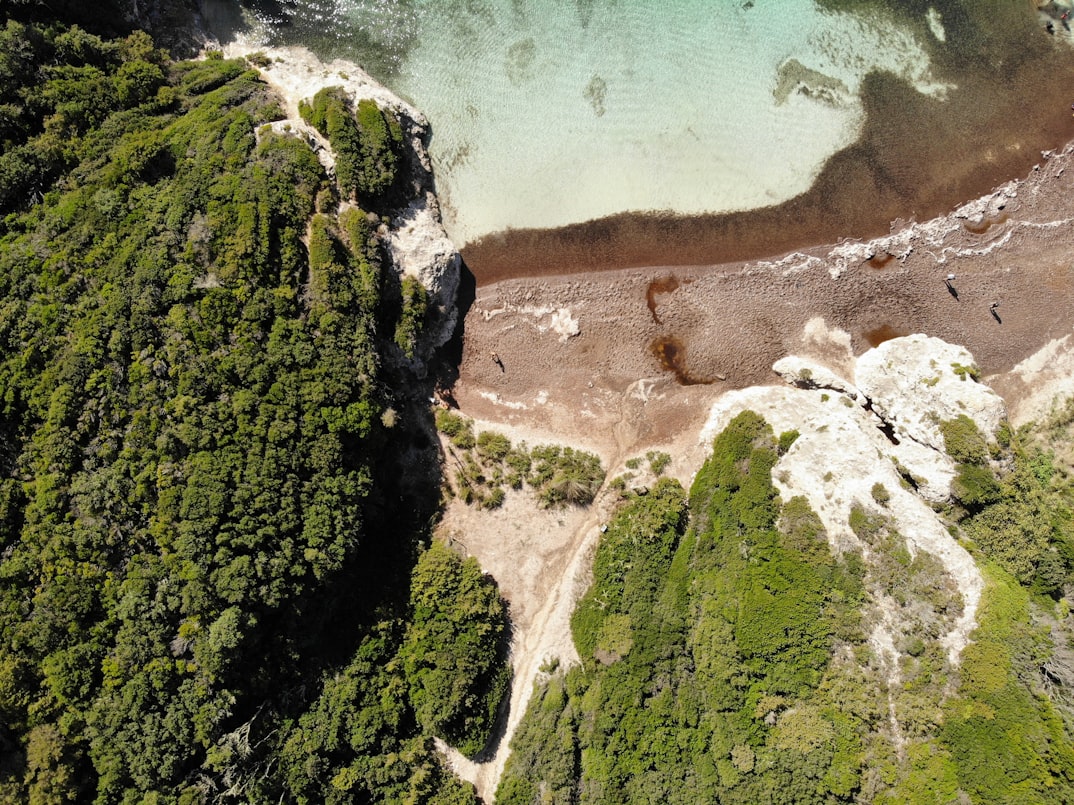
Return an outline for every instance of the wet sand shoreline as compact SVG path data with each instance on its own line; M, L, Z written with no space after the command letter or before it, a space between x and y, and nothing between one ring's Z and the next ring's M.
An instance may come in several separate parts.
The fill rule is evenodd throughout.
M954 99L940 101L923 96L892 76L870 75L865 91L866 119L860 140L832 157L808 192L774 207L712 215L681 216L670 213L627 213L555 229L520 229L491 234L461 247L463 258L479 286L511 278L554 276L660 265L718 265L773 257L849 238L863 240L885 235L904 221L923 220L942 215L1008 181L1026 176L1048 151L1062 150L1074 137L1070 107L1074 94L1074 65L1060 53L1054 70L1043 83L1034 74L1041 67L1036 60L1009 71L1007 89L995 91L996 103L988 105L989 79L963 88ZM1032 86L1032 99L1010 88Z
M775 382L771 364L787 354L802 354L838 371L848 371L850 358L892 337L922 332L969 348L984 375L1004 375L1049 343L1070 335L1074 308L1074 142L1027 174L946 214L869 241L848 240L791 252L780 259L683 266L664 263L635 268L504 279L478 284L464 321L461 363L453 393L462 409L479 418L513 424L525 422L586 440L619 432L617 440L657 443L683 431L704 402L730 389ZM1013 405L1031 388L999 376L995 386ZM492 350L502 359L503 369L488 360ZM943 282L948 273L957 275L950 288ZM635 434L622 436L625 421ZM566 332L555 322L571 322Z

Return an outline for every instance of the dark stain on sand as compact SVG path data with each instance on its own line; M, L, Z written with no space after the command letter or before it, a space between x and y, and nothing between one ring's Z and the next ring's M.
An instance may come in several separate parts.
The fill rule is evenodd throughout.
M647 305L654 322L658 324L662 323L657 313L658 302L657 295L670 293L677 289L680 285L679 281L673 274L650 281L646 293Z
M686 366L685 353L685 346L679 339L673 336L661 336L650 342L650 350L664 369L673 373L681 386L713 384L715 378L700 377L691 373Z
M979 235L986 233L991 227L1001 225L1009 220L1009 215L1005 213L992 218L986 217L979 223L964 222L963 227L967 233Z
M901 337L908 335L908 332L897 328L889 324L884 324L867 331L862 334L871 347L875 347L886 341Z
M887 251L881 254L875 254L865 262L873 269L883 269L893 260L895 256Z

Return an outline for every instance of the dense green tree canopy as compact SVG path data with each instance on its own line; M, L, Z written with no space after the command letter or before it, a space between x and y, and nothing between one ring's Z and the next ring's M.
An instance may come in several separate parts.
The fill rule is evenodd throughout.
M266 801L474 802L472 790L447 774L431 743L436 733L472 751L484 744L504 686L505 605L474 565L433 548L419 563L418 576L445 596L439 609L408 602L405 591L432 504L412 499L398 460L418 439L424 407L412 406L411 430L398 423L395 409L411 405L401 377L386 368L402 329L410 349L425 320L422 294L392 281L365 213L352 208L337 218L330 202L339 191L306 143L263 126L281 115L275 98L244 61L172 62L143 33L108 42L74 28L7 23L0 35L0 318L0 799L5 802Z
M509 682L507 606L476 563L427 538L440 484L427 392L405 369L430 314L423 286L388 269L377 228L403 200L406 157L399 122L391 113L327 89L303 108L337 150L337 175L329 177L307 144L265 124L282 117L277 101L245 60L174 61L140 31L112 41L59 23L43 3L10 3L0 43L0 802L353 802L477 804L475 791L448 772L433 744L440 737L472 757L487 751ZM545 673L518 732L497 799L502 803L1074 802L1074 671L1068 598L1074 564L1072 406L1035 434L1006 432L992 445L966 416L941 425L958 468L953 504L943 513L983 566L987 582L973 639L954 668L939 638L964 604L934 557L910 550L886 511L893 495L878 483L849 519L866 553L831 554L822 523L803 498L778 499L771 473L798 433L773 434L762 418L746 411L721 434L688 493L672 478L624 496L594 555L593 582L571 619L581 666ZM589 503L603 485L598 457L552 444L529 448L444 411L436 420L457 463L456 494L491 509L528 484L544 507ZM868 638L882 599L896 617L897 674L884 667ZM655 478L671 457L647 455Z
M988 583L978 617L979 625L956 673L937 637L961 610L961 599L936 559L920 551L913 557L884 512L891 495L881 486L854 508L849 522L872 555L866 564L858 553L831 556L821 521L802 497L780 502L770 480L776 459L797 434L785 434L777 441L761 417L745 411L716 438L712 455L696 476L687 502L676 481L662 480L645 495L629 496L603 535L594 560L593 585L574 611L573 633L583 666L553 673L539 685L515 737L497 803L838 803L1066 802L1074 798L1074 750L1071 738L1069 623L1057 620L1050 599L1038 599L988 558L1005 566L1034 546L1023 566L1032 589L1046 589L1033 574L1054 553L1054 583L1069 585L1069 566L1063 558L1065 505L1055 494L1045 455L1017 445L998 479L987 465L991 449L969 419L944 428L960 461L986 470L997 491L992 504L954 511L979 542ZM894 679L878 665L867 635L879 614L878 597L897 610L900 667ZM1063 604L1057 616L1070 620Z

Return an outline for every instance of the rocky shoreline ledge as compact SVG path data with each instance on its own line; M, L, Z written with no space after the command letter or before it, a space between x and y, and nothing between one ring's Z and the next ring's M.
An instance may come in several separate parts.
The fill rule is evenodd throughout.
M422 113L378 83L356 64L339 60L324 64L309 51L300 47L259 47L239 39L224 46L223 51L228 58L247 57L256 53L261 75L283 100L287 118L271 123L273 130L292 132L305 139L329 171L334 170L334 158L327 140L300 117L298 106L300 101L309 99L324 87L340 87L351 100L371 99L397 116L403 128L406 148L409 205L395 212L379 233L400 276L413 276L422 282L429 294L430 309L437 311L428 320L413 368L421 372L432 353L450 339L456 328L458 311L456 299L461 269L460 255L444 230L434 187L432 165L427 148L430 132L429 123Z

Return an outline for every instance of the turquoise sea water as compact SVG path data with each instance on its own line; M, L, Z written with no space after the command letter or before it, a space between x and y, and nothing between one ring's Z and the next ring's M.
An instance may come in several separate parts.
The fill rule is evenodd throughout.
M939 99L958 90L958 80L932 62L967 23L959 4L922 5L912 14L895 2L890 11L871 3L866 10L824 10L811 0L334 0L297 0L276 16L275 36L285 42L307 44L326 56L344 56L357 62L424 111L433 125L432 153L448 231L459 245L503 229L556 227L621 212L667 210L688 214L746 210L779 203L808 189L828 157L858 139L864 118L861 87L866 74L879 69L905 80L917 93Z

